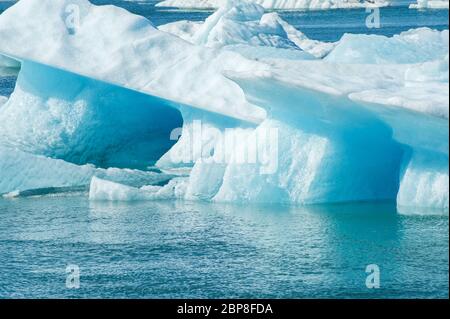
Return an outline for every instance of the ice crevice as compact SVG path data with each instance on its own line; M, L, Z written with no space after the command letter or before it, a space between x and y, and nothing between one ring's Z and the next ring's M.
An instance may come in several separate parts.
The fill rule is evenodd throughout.
M22 65L15 90L7 101L0 100L0 194L50 187L88 186L91 200L143 200L174 199L228 202L262 202L304 204L386 200L395 201L401 210L407 212L410 207L448 211L448 30L441 32L424 28L411 30L390 38L381 36L349 35L336 43L325 43L309 39L274 13L267 14L258 4L232 2L223 7L202 23L180 22L156 28L148 20L112 6L94 6L86 0L22 0L0 16L0 54L20 60ZM63 20L66 5L76 3L81 9L81 23L76 29L68 29ZM256 146L269 152L266 161L235 162L245 150L254 149L255 136L260 143ZM232 133L235 148L220 148L226 133ZM199 126L203 133L198 140L193 133ZM175 177L161 172L189 172ZM177 139L171 136L179 128ZM268 134L274 138L260 139ZM216 161L220 154L224 160Z

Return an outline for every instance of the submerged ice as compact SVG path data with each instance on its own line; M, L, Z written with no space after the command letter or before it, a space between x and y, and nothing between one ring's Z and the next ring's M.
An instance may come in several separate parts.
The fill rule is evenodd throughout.
M346 35L336 43L325 43L309 39L274 13L265 13L263 7L255 3L227 2L204 22L180 21L155 28L148 20L114 7L96 7L85 0L55 1L22 0L0 16L0 53L21 62L21 69L15 90L7 101L0 99L0 194L39 188L90 185L89 197L94 200L137 200L176 199L239 202L267 202L305 204L375 200L396 200L399 208L422 207L448 211L448 47L448 31L436 31L424 28L411 30L392 37L360 35ZM67 4L80 7L80 24L73 28L65 24ZM189 174L173 178L167 183L150 179L161 173L146 171L153 164L165 172ZM151 175L148 182L130 183L128 179L137 173ZM110 177L111 166L125 175L122 179Z

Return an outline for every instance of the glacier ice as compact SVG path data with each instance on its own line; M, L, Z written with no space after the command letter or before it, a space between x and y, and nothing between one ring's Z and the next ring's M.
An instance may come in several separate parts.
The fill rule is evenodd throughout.
M428 28L420 28L407 31L389 38L390 37L375 35L368 35L364 36L353 34L345 34L336 46L324 60L336 63L385 64L389 63L396 64L407 64L420 63L444 58L449 53L449 30L440 31L432 30Z
M377 7L381 7L388 6L390 2L386 0L376 0L372 1L358 0L249 0L249 2L255 3L267 9L279 9L290 10L294 9L313 10L339 9L354 8ZM156 6L163 7L187 8L192 9L217 9L227 4L228 0L165 0L156 4Z
M185 184L186 180L183 178L173 178L165 186L144 186L139 188L137 187L130 186L104 179L94 176L91 181L90 185L89 196L90 200L105 201L130 201L153 200L158 200L182 198L185 192Z
M409 8L414 9L449 9L449 0L417 0L417 2L412 4L410 4Z
M5 149L17 151L31 167L65 164L75 171L74 183L90 184L90 199L95 200L150 200L176 198L192 200L310 204L332 202L378 200L395 200L404 211L408 206L448 210L448 98L448 31L440 32L424 28L412 30L393 37L346 35L339 43L325 44L307 38L273 13L266 14L258 4L234 3L222 8L204 22L181 22L156 28L147 20L113 7L95 7L85 0L53 1L22 0L0 16L0 53L20 61L22 65L16 89L9 100L0 107L0 144ZM90 165L74 165L90 163L106 167L113 165L136 168L134 157L149 163L150 156L162 171L189 170L189 176L174 178L166 185L136 185L97 174L106 171ZM7 193L30 187L29 183L65 185L66 174L58 174L64 181L45 179L48 169L42 169L38 179L33 178L34 171L15 181L14 172L1 168L0 177L5 184L0 192ZM252 136L258 136L262 149L269 150L269 162L240 162L241 151L255 147ZM81 24L72 30L64 24L65 6L76 3L81 9ZM165 119L166 143L160 143L157 136L142 136L140 129L152 130ZM223 150L222 141L231 132L236 147ZM146 157L146 143L164 147ZM13 156L2 156L0 164L14 167ZM276 132L276 139L260 140L267 132ZM198 139L192 137L199 126L204 134ZM125 116L128 121L118 124L116 120ZM123 146L126 152L113 153ZM102 154L121 154L111 158Z
M264 8L257 4L244 2L235 3L230 1L214 13L203 22L179 21L160 26L159 29L173 34L191 43L213 48L220 48L238 52L248 58L259 59L270 57L275 57L289 59L310 59L314 56L323 57L332 50L335 44L308 39L305 35L288 24L276 12L265 13Z
M8 98L5 96L0 96L0 107L7 102Z
M13 93L5 104L0 109L0 144L19 149L26 152L64 160L77 164L92 164L102 167L121 167L145 169L155 163L173 144L168 137L172 129L182 125L181 114L173 104L165 100L97 81L68 72L29 61L23 60L21 70Z
M144 171L138 170L113 168L103 169L97 168L92 165L85 165L79 166L65 161L27 153L16 149L0 146L0 194L8 194L14 192L18 194L25 191L52 188L77 187L89 185L93 176L96 176L127 185L137 187L165 182L173 176L152 171Z

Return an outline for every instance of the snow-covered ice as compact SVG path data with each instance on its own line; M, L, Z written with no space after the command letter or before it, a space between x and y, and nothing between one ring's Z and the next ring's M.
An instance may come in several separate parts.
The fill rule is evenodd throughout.
M242 2L236 4L229 1L203 22L179 21L160 26L159 29L173 34L191 43L212 48L219 48L238 52L248 58L259 59L267 57L275 57L289 59L310 59L310 55L321 58L332 50L335 44L317 41L309 39L301 32L297 30L286 22L276 12L265 13L264 8L257 4Z
M338 43L323 43L309 39L274 13L265 13L262 7L256 4L234 2L221 8L204 22L183 21L156 28L148 20L114 7L94 6L85 0L22 0L0 16L0 53L22 61L18 83L12 96L0 109L0 145L13 155L0 156L1 194L32 187L60 186L90 183L90 198L94 200L133 200L176 199L242 202L267 202L304 204L372 200L396 200L399 207L422 207L448 211L448 102L448 31L436 31L424 28L412 30L392 37L360 35L346 35ZM132 185L97 174L100 170L86 163L107 167L119 163L124 168L138 167L150 159L157 160L156 165L162 170L190 168L189 177L175 178L163 186ZM266 162L237 162L242 150L254 148L252 136L257 136L261 149L270 151ZM80 8L80 24L73 28L65 24L67 6L75 4ZM34 168L29 174L17 174L23 167L14 163L15 152L24 157L21 165ZM220 148L227 131L235 138L235 149ZM49 166L73 172L74 178L59 172L53 178ZM191 134L199 124L206 133L194 141ZM179 126L180 139L169 139L166 133ZM275 132L276 139L258 139L268 133ZM163 122L164 134L154 134ZM225 161L215 161L221 155Z
M295 9L310 10L344 9L388 6L391 2L384 0L365 1L363 0L250 0L248 1L260 5L266 9L274 9L291 10ZM192 9L216 9L225 5L229 0L165 0L156 4L156 6L165 7L170 7Z
M412 4L410 4L409 8L412 9L449 9L449 0L417 0L417 2Z

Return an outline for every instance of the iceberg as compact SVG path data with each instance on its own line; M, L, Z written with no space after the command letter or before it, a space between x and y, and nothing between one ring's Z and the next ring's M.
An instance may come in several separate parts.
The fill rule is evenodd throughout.
M317 41L309 39L301 32L297 30L286 22L276 12L266 13L264 8L257 4L242 2L238 3L228 2L203 22L179 21L160 26L160 30L168 32L194 44L212 48L218 48L235 51L248 58L260 60L260 59L274 57L288 59L311 59L315 57L321 58L326 55L333 49L335 44Z
M315 10L338 9L360 8L373 7L382 7L390 5L389 1L383 0L368 1L358 0L280 0L250 0L248 1L260 5L266 9L296 10ZM165 0L156 4L157 7L171 7L189 9L216 9L225 5L229 0Z
M126 185L97 177L93 177L90 184L89 195L90 200L103 201L131 201L154 200L162 200L182 198L185 192L185 178L177 178L171 179L165 186L144 186L140 188Z
M0 16L0 53L21 62L19 77L14 93L0 108L0 146L25 154L24 164L59 162L78 172L80 168L91 172L72 178L77 183L90 184L90 200L142 200L175 199L227 202L265 202L301 204L388 200L395 201L399 207L418 207L448 211L448 117L448 31L417 29L392 37L350 35L322 50L323 44L307 39L273 13L266 14L258 4L239 3L222 8L203 23L184 22L156 28L147 20L114 7L93 5L85 0L56 1L44 0L22 0ZM122 169L147 169L153 162L163 172L187 171L189 176L175 177L166 185L133 185L98 173L119 162ZM0 160L0 179L5 181L4 193L14 192L26 180L34 181L33 172L16 183L13 169L9 174L7 167L21 168L7 156ZM42 184L66 185L45 177L49 170L41 169ZM74 10L79 13L79 24L67 24L67 18Z
M410 4L409 7L411 9L449 9L449 0L417 0L417 3Z
M326 61L336 63L367 64L415 64L442 59L449 54L449 30L439 31L426 28L419 28L403 32L390 38L385 36L369 35L345 34L335 47L325 59Z
M23 152L19 150L0 146L0 195L15 193L17 196L25 192L43 189L66 188L70 191L71 188L87 187L90 183L92 178L96 176L123 184L137 187L141 187L145 185L158 184L170 180L173 176L153 171L146 172L138 170L112 168L104 169L97 168L92 165L85 165L79 166L65 161L27 153Z

